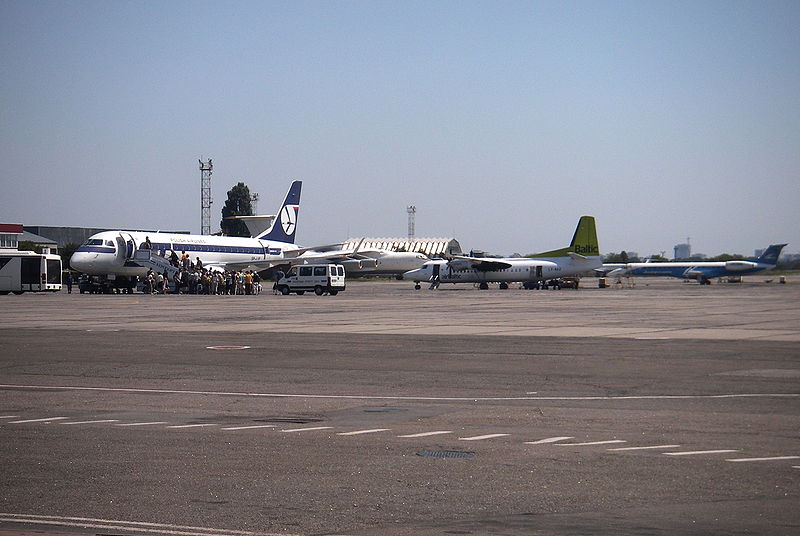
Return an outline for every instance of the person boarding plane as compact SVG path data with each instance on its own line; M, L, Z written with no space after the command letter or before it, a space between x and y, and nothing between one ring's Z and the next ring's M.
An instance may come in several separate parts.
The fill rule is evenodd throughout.
M534 255L526 258L478 258L466 256L455 256L448 260L440 259L427 262L419 269L406 272L403 279L414 280L416 289L420 288L420 281L431 281L431 288L436 288L439 283L478 283L481 289L488 289L488 283L497 282L501 289L507 289L510 282L538 282L565 277L574 277L586 272L590 272L602 265L596 232L595 219L591 216L581 216L571 242L567 247Z
M293 181L276 217L271 226L256 237L248 238L206 235L132 231L104 231L91 236L72 256L70 264L73 269L90 275L103 276L107 281L107 288L116 287L131 290L135 287L137 276L144 276L149 269L161 272L174 270L168 259L173 251L178 255L185 253L191 258L198 258L206 268L221 270L241 270L246 269L261 270L289 262L289 257L295 257L310 248L299 248L295 242L302 181Z

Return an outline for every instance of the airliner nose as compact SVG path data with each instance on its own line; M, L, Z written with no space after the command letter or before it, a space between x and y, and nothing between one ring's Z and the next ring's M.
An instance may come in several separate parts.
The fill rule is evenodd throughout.
M77 271L84 272L90 271L91 263L88 254L79 252L75 252L71 257L69 263L71 268Z

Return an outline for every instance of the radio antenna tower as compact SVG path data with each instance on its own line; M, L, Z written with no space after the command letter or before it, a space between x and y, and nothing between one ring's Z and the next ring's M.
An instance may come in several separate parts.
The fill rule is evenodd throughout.
M257 205L259 198L259 194L254 192L251 196L251 207L253 215L258 215L257 206Z
M213 203L212 196L211 182L213 165L210 157L205 163L201 158L199 161L199 166L201 173L201 235L211 235L211 204Z
M407 206L408 220L408 238L412 240L415 236L415 220L416 206Z

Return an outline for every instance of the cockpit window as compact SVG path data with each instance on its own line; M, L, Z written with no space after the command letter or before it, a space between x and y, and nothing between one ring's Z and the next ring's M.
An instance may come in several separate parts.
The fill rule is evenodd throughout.
M106 246L109 246L114 247L114 245L113 241L109 240L106 240L105 243Z
M101 239L90 239L84 244L87 245L103 245L103 240Z

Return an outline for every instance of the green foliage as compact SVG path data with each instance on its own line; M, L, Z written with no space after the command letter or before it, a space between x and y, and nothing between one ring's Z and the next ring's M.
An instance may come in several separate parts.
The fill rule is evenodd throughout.
M619 253L610 253L606 254L603 258L603 263L620 263L639 262L638 257L630 257L627 252L623 250Z
M73 254L79 246L79 244L73 243L67 243L64 247L60 248L59 252L62 259L62 262L65 267L69 267L69 262Z
M228 236L249 237L250 234L245 223L240 220L228 220L227 217L234 216L244 216L253 215L249 188L245 183L239 182L227 192L227 199L222 210L222 219L220 223L220 227L223 233Z
M42 253L42 247L36 245L30 241L18 241L18 250L23 251L32 251L38 253Z
M739 260L743 260L747 257L737 254L729 254L725 253L717 256L706 259L704 260L711 261L720 261Z

